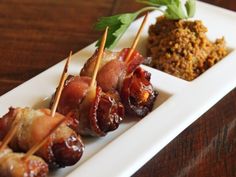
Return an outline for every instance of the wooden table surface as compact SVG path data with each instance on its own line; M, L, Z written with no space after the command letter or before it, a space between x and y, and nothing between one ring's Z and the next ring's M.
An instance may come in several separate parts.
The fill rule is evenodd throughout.
M71 0L12 0L0 0L0 7L0 95L3 94L36 75L65 58L70 50L77 51L81 49L97 39L101 35L93 31L92 26L96 21L98 17L111 15L122 12L133 11L142 7L131 0L93 0L89 1ZM172 177L176 176L180 177L191 176L216 177L220 176L231 177L236 176L236 90L233 90L211 109L178 136L138 171L133 175L136 177ZM236 4L235 0L205 0L203 1L236 11Z

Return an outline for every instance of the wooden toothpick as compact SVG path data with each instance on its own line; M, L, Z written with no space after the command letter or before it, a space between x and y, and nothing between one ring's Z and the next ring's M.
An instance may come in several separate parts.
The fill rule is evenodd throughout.
M67 59L63 70L62 75L60 79L59 85L57 90L56 93L53 105L51 109L51 113L50 116L53 117L55 116L56 111L60 98L65 81L67 77L67 75L69 64L71 59L72 51L71 51L68 58ZM27 152L23 158L23 160L27 160L29 156L33 155L36 151L37 151L45 144L52 133L66 120L66 117L64 117L50 130L48 134L47 134L37 143L30 149Z
M0 151L4 150L8 144L12 139L16 132L18 127L18 120L16 116L15 119L12 124L10 129L7 134L4 138L1 145L0 146Z
M48 134L47 134L37 143L29 150L27 152L25 155L25 156L21 159L26 160L32 155L36 152L45 144L52 133L66 120L66 117L63 118L50 130Z
M130 59L130 58L134 51L137 45L141 35L141 33L144 27L147 20L148 14L147 12L140 27L138 31L138 33L137 33L132 45L126 58L125 57L125 62L128 63Z
M108 30L108 27L106 27L106 29L103 35L99 49L98 54L98 56L94 70L94 71L90 85L90 88L94 86L96 79L100 63L103 55L104 49L106 42Z
M60 79L59 85L56 92L53 104L51 110L51 117L54 117L57 107L59 102L63 87L64 87L64 84L67 77L68 67L71 59L72 51L71 51L68 58L67 58L64 68L62 75Z

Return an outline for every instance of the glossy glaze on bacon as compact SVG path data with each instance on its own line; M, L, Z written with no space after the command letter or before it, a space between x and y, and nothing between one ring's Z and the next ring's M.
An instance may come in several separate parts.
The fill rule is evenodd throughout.
M80 135L103 136L107 134L107 132L115 130L119 125L124 115L124 110L123 106L120 102L119 96L116 92L104 93L100 87L95 87L89 90L89 84L92 78L87 77L73 76L69 76L65 84L64 88L62 92L60 101L58 106L57 111L63 114L71 117L78 122L78 126L76 130Z
M126 64L124 60L127 55L129 51L129 49L124 49L120 52L113 52L106 50L103 55L103 59L96 79L98 84L102 89L105 92L113 90L118 90L120 86L121 87L123 80L125 76L133 72L144 60L144 58L137 52L135 50L131 56L131 61L127 63ZM93 69L95 65L97 57L97 52L96 50L92 57L88 59L81 71L80 74L82 76L87 76L91 77L93 72Z
M117 90L119 92L123 105L124 103L126 113L129 114L135 115L139 117L144 117L147 113L151 111L157 95L157 93L154 89L150 81L150 73L140 68L140 64L144 61L144 57L136 51L134 51L128 63L124 61L130 49L124 49L120 52L115 52L105 51L103 55L104 59L103 63L100 68L97 77L97 82L100 87L105 91ZM97 51L85 64L80 74L83 76L90 76L92 73L92 69L96 60L97 56Z
M5 148L4 150L0 152L0 176L3 177L47 177L48 175L48 167L47 163L43 161L40 157L34 156L33 155L29 156L27 160L24 160L22 159L25 154L23 153L16 153L12 152L12 150L8 148Z
M80 106L80 114L78 118L77 118L79 122L79 133L83 135L101 136L105 136L108 132L117 129L124 116L124 108L122 104L120 102L118 94L114 93L104 93L100 87L96 87L88 91L88 96L83 101Z
M56 113L54 117L50 117L50 109L43 109L35 110L28 108L10 108L9 112L0 120L0 138L1 140L9 130L12 123L15 118L19 123L16 134L8 145L15 151L19 151L24 152L28 151L31 147L43 138L51 129L56 123L64 117L63 115ZM73 165L78 162L82 155L84 147L79 135L68 126L74 121L69 120L72 119L68 117L68 120L60 125L55 132L51 134L48 140L35 154L43 158L52 168L57 167L63 167Z
M83 77L69 75L64 85L63 91L62 91L59 103L57 108L57 112L61 113L61 114L69 116L75 118L75 116L77 121L77 116L79 115L79 106L81 102L85 96L87 92L91 79L90 77ZM52 106L53 100L53 99L52 99L51 104Z
M139 117L143 117L147 115L152 109L157 95L158 95L157 91L154 90L152 85L150 82L150 73L144 70L140 67L138 67L134 72L126 77L125 78L123 82L123 86L121 87L121 91L120 91L122 102L125 106L126 110L128 114L138 115Z

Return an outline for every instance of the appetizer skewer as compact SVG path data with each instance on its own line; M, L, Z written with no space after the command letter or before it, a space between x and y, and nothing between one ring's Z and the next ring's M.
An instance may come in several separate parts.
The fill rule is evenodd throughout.
M131 49L124 49L120 52L115 52L105 51L103 55L103 61L102 65L99 70L97 77L97 82L100 87L105 91L111 91L115 90L119 92L123 105L124 103L126 113L135 115L139 117L143 117L149 113L152 109L157 93L153 88L152 84L150 82L150 78L151 74L138 66L144 61L144 57L135 50L139 38L142 30L147 19L147 15L146 15L132 45ZM91 76L97 57L97 50L92 57L86 62L83 68L80 73L81 76Z
M104 46L106 41L107 32L107 28L103 36L103 39L99 48L98 57L94 64L93 71L91 77L69 76L66 81L58 107L57 111L63 114L74 118L78 123L77 132L82 135L102 136L106 135L106 133L115 129L118 127L124 115L124 110L123 106L120 102L119 96L116 92L112 92L106 93L102 91L101 87L97 86L96 81L97 72L99 67L101 58L104 50Z
M12 150L7 147L0 151L0 176L3 177L47 177L48 171L48 166L46 162L42 159L39 157L32 155L28 157L27 161L25 161L21 158L23 158L25 154L23 153L16 153L12 152Z
M44 137L45 132L48 132L58 121L64 117L63 115L56 113L53 119L50 115L51 111L48 109L40 109L36 110L29 108L10 108L9 112L0 120L0 126L5 128L1 129L1 134L4 135L4 131L8 129L7 124L11 126L11 119L19 119L20 124L16 131L16 134L11 141L9 145L14 151L20 151L25 152L29 150L34 144ZM84 147L79 135L69 127L73 121L68 116L65 122L60 125L58 129L54 132L43 146L36 154L41 157L52 167L60 167L69 166L75 164L80 158L82 154ZM6 124L3 123L6 122Z
M16 121L15 120L9 131L2 142L0 142L0 176L3 177L26 177L24 176L30 177L47 177L48 171L48 166L45 161L39 157L31 155L29 155L27 161L24 161L22 158L26 155L23 153L13 153L11 149L7 147L8 142L12 139L16 131L16 129L18 125Z
M79 135L77 133L84 135L103 136L108 132L116 129L124 116L124 104L127 112L132 113L141 117L145 116L152 108L156 95L150 82L150 74L139 67L144 59L135 49L139 39L142 30L147 19L146 15L133 44L130 49L125 49L120 52L114 52L104 51L108 31L107 27L103 37L99 49L88 61L81 72L81 76L71 76L67 77L67 72L71 54L66 63L51 109L39 109L35 110L30 108L10 108L8 113L0 120L0 151L0 177L8 176L13 177L25 176L46 177L48 172L48 165L51 167L62 167L75 164L81 157L83 152L84 147ZM13 150L25 152L27 153L14 153L7 147L8 143ZM100 67L101 59L105 57L105 60ZM56 112L57 110L67 116L66 117ZM75 89L76 93L70 94ZM35 152L39 157L33 155ZM62 99L59 98L62 93Z
M16 119L19 123L16 132L9 144L9 145L13 150L25 152L32 148L37 142L43 139L45 134L51 130L60 120L64 118L66 119L50 136L47 141L35 154L41 157L52 167L63 167L72 165L76 163L81 157L83 152L84 146L79 135L68 126L74 126L74 122L71 117L66 117L66 118L62 115L48 109L39 109L35 110L30 108L10 108L8 113L0 120L0 140L4 137L14 121ZM69 57L66 65L64 71L67 71ZM54 113L55 117L51 117Z
M2 162L0 165L0 176L3 177L22 177L26 176L37 177L47 177L48 168L47 164L40 158L32 155L43 146L47 141L50 136L66 119L66 117L62 117L49 131L49 132L30 149L28 151L26 154L12 153L9 148L5 149L5 148L8 143L13 137L19 125L19 120L15 119L11 126L11 127L7 134L3 140L2 144L0 144L0 162ZM66 63L60 82L57 92L54 104L53 104L51 112L52 119L55 115L55 111L58 104L58 101L60 97L61 91L65 81L66 75L67 77L66 72L67 70L70 57L69 58Z
M64 67L57 91L56 92L55 99L52 106L50 115L52 118L55 116L57 105L58 107L58 102L59 102L62 90L67 76L67 73L69 65L71 59L72 51L71 51L67 60ZM31 155L38 151L47 141L50 137L50 135L54 133L59 126L64 122L66 121L66 117L62 117L60 121L59 119L55 124L44 137L40 140L33 146L28 151L24 157L24 161L25 160Z

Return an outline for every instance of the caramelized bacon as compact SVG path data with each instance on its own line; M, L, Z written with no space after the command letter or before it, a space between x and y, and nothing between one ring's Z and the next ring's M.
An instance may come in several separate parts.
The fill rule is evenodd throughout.
M94 53L86 62L80 73L81 76L85 76L92 77L94 70L98 55L98 48ZM102 68L105 64L114 59L117 59L120 55L120 53L118 52L111 52L107 50L105 50L103 54L103 57L100 64L100 68Z
M28 108L19 108L15 109L11 107L9 111L0 121L0 127L4 127L4 125L10 125L14 119L18 119L19 125L16 134L13 138L9 145L13 150L25 152L30 149L33 145L43 138L50 130L53 125L61 119L63 115L57 113L54 117L50 117L50 109L43 109L35 110ZM60 167L69 166L75 164L81 158L83 151L84 147L80 138L70 127L69 129L69 124L72 122L68 116L68 121L60 125L58 129L53 133L45 144L35 154L41 157L52 167ZM0 130L0 134L4 136L6 132L5 130Z
M106 133L115 129L118 128L119 124L122 119L124 115L124 110L123 106L120 102L119 95L115 92L111 93L107 93L103 92L101 88L97 87L89 90L89 84L92 79L88 77L70 76L70 78L68 79L62 92L61 99L59 103L57 111L63 114L71 117L78 122L78 126L75 130L81 135L102 136L106 135Z
M0 152L0 176L3 177L47 177L48 171L48 165L40 158L36 156L30 156L28 160L27 161L23 161L22 159L24 155L24 153L17 153L11 152L13 151L8 148L7 148Z
M107 92L113 89L117 90L119 88L120 82L122 82L125 76L126 75L134 71L138 65L139 66L144 60L144 58L137 52L135 50L131 56L132 59L127 63L126 64L124 60L127 55L129 50L128 48L124 49L120 52L111 52L106 50L103 55L103 63L101 64L100 69L97 76L97 82L104 92ZM96 63L97 55L97 50L92 57L86 62L83 68L80 73L81 76L91 76L93 69L95 61Z
M142 68L138 67L134 72L134 73L128 76L124 79L122 89L121 87L120 95L123 103L126 109L127 113L137 115L140 117L144 117L145 116L152 110L153 104L155 100L157 95L157 91L154 91L153 87L150 82L150 73L142 69Z
M118 93L114 91L115 92L111 93L107 92L106 94L102 93L100 99L99 106L98 104L97 114L100 119L98 119L98 123L100 127L100 128L103 132L107 132L115 129L118 128L119 124L124 116L124 108L122 103L121 105L120 99Z
M125 62L125 59L130 49L124 49L120 52L116 52L104 51L104 61L98 73L97 78L97 82L100 87L106 92L116 90L120 93L121 100L125 107L126 113L135 115L139 117L144 117L147 113L151 111L155 100L157 95L157 93L153 88L150 82L150 74L139 67L140 64L144 61L144 57L136 51L133 52L129 61L130 62ZM81 71L81 75L86 76L90 76L92 69L93 64L96 60L96 52L86 63Z
M78 117L79 123L79 133L83 135L102 136L106 135L107 132L117 129L124 115L124 110L123 106L120 102L117 94L115 93L109 94L103 93L101 89L102 88L98 87L95 89L93 89L88 92L89 96L86 97L83 101L80 106L80 116Z
M64 86L61 96L58 106L57 111L62 114L65 115L71 116L72 117L76 117L76 116L79 112L79 105L86 94L90 83L91 82L91 78L89 77L85 77L73 76L69 75L67 79ZM52 101L53 103L53 98Z

